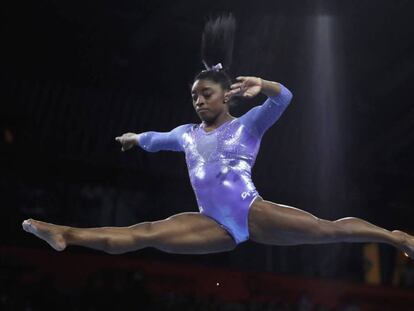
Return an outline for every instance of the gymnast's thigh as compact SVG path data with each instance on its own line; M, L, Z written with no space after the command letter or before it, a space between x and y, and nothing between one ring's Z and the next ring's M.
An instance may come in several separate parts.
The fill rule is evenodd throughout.
M260 199L255 200L250 209L248 218L250 239L256 242L275 245L291 245L302 244L316 241L320 238L326 235L322 230L331 230L331 226L326 225L322 226L323 222L329 223L303 210L297 208Z
M159 221L155 221L151 223L150 237L151 241L151 246L164 251L173 253L190 254L200 254L229 251L235 248L236 244L234 240L227 231L220 226L216 221L198 212L187 212L178 214Z

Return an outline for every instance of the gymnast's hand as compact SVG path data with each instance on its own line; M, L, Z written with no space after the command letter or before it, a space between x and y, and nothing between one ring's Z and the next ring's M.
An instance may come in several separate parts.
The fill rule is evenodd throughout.
M124 151L128 150L137 145L138 143L137 138L137 134L133 133L126 133L119 137L116 137L115 140L121 143L122 147L121 150Z
M235 79L239 81L231 85L231 89L227 94L231 96L235 95L236 96L240 96L250 98L255 96L262 91L263 82L261 78L255 77L240 76Z

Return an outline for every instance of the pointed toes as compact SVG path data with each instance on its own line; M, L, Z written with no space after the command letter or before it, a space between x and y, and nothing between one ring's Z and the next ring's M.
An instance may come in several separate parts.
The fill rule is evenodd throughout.
M28 220L24 220L22 224L23 229L28 232L32 232L36 229L35 228L33 224L32 219L26 219Z

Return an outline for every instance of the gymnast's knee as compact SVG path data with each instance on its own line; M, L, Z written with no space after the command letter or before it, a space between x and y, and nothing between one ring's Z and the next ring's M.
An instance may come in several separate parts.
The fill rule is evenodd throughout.
M152 222L145 222L141 223L127 227L122 228L123 231L109 236L104 239L104 252L111 254L120 254L128 252L134 250L141 249L147 247L151 243L150 240L153 230L153 226Z
M153 222L144 222L128 227L131 231L131 234L137 242L141 241L142 242L146 242L152 238L156 235L156 227Z
M344 235L343 228L334 221L327 220L325 219L317 218L317 227L319 228L319 232L325 237L327 237L333 240L335 240L343 236Z

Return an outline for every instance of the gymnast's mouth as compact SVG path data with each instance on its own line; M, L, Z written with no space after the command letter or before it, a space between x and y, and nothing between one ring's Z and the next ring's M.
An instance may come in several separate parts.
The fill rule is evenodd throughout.
M197 112L208 111L208 109L206 108L201 108L197 110Z

